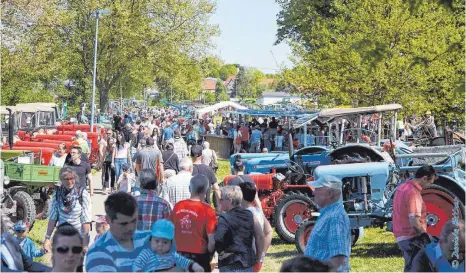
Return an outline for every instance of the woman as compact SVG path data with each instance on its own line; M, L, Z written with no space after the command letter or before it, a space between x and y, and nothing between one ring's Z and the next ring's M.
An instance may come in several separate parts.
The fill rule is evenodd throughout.
M218 259L219 268L220 272L253 272L253 267L260 260L264 245L264 233L257 219L253 217L252 212L241 206L243 196L241 190L238 186L227 186L221 188L221 198L220 203L222 208L226 213L219 216L217 228L214 236L216 249L219 254ZM254 240L257 252L255 253L252 246Z
M58 227L53 237L52 244L52 263L53 267L52 272L77 272L77 268L82 266L84 254L83 249L84 249L83 240L78 230L68 223L64 223Z
M104 148L103 153L103 157L102 175L104 183L103 188L103 194L106 195L108 194L108 189L114 189L115 187L115 182L116 178L115 174L115 170L112 166L111 167L112 163L113 152L115 148L115 139L113 138L108 138L107 141L107 146ZM111 183L109 184L109 178Z
M51 160L49 164L49 166L54 166L63 167L67 156L66 150L67 148L65 143L60 143L57 150L57 153L53 155Z
M159 134L158 129L156 126L152 131L151 137L153 138L154 142L154 148L158 150L159 150L158 146L158 142Z
M236 130L234 132L234 153L240 153L241 151L241 143L242 137L241 130L240 132L241 126L239 125L237 125Z
M115 179L118 179L120 175L122 172L122 165L125 163L130 163L132 166L132 162L130 152L130 146L128 142L127 144L124 136L122 132L118 132L117 139L115 147L113 149L112 162L111 167L115 169Z

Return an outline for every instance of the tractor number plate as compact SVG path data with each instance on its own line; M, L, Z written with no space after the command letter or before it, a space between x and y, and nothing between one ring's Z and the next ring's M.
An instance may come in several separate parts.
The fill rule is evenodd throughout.
M41 193L33 193L33 199L41 199L40 194Z

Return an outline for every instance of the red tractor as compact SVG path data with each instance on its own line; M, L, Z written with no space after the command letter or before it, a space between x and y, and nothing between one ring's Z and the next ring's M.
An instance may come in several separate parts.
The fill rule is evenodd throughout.
M267 174L255 174L247 175L255 182L258 192L258 196L260 200L264 215L271 222L281 239L289 243L293 243L295 239L295 233L302 221L311 217L313 213L318 209L311 199L313 188L307 185L291 184L288 181L282 174L277 174L274 172ZM229 175L224 180L224 185L228 185L229 180L237 176Z

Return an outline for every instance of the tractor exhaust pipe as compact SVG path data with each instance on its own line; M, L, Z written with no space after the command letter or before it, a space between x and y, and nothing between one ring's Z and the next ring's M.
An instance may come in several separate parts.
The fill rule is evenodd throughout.
M13 147L13 135L14 119L12 115L12 110L10 108L6 108L6 109L9 113L8 136L8 142L10 149L10 151Z

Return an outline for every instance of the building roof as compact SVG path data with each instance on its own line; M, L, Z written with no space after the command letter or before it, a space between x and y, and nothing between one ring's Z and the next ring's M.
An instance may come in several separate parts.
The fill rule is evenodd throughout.
M230 83L231 81L235 79L235 76L229 76L224 83L224 86L227 87Z
M298 96L283 92L275 92L265 91L262 93L262 97L272 97L279 98L294 97L298 97L299 99L299 96Z
M216 84L217 80L214 78L204 78L203 81L203 90L215 90L216 88Z

